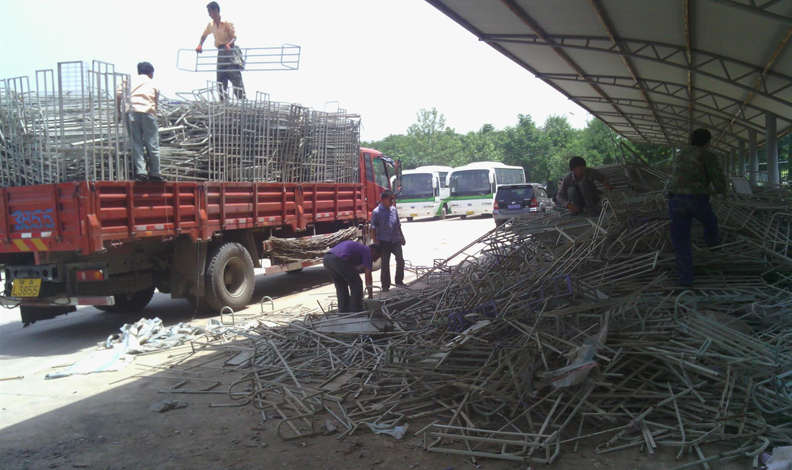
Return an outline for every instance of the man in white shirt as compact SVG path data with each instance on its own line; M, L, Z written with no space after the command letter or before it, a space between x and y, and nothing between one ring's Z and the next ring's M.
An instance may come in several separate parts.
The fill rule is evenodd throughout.
M129 82L129 103L126 108L127 124L132 142L132 149L136 181L165 181L160 172L159 135L157 117L159 90L153 81L154 68L149 62L142 62L137 64L138 75L131 78ZM122 102L124 88L127 84L123 83L116 92L117 109L119 122L122 116ZM146 168L146 159L144 155L144 147L148 155L148 172Z
M207 5L207 12L212 20L207 26L195 51L201 54L203 43L211 33L214 38L214 45L218 49L217 68L217 80L220 90L220 99L224 100L227 95L227 82L231 82L234 88L234 94L236 98L241 99L245 98L245 92L241 74L244 65L241 61L241 54L237 57L234 52L240 52L239 48L235 49L236 35L235 28L232 22L222 20L220 14L220 7L218 3L213 1Z

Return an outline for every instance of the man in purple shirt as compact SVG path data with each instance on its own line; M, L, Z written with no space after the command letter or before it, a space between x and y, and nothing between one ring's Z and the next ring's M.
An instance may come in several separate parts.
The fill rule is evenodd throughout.
M367 246L354 241L344 241L332 248L323 258L323 264L335 285L338 302L338 313L357 312L363 311L363 287L357 267L363 266L365 273L367 290L370 299L373 295L372 288L372 263L380 258L382 249L376 244Z
M373 210L370 226L372 239L382 247L381 287L384 292L389 291L390 283L390 260L391 254L395 255L397 264L395 278L395 284L403 287L404 271L405 265L402 248L406 243L401 227L397 210L395 206L395 194L389 190L384 190L381 195L381 204Z

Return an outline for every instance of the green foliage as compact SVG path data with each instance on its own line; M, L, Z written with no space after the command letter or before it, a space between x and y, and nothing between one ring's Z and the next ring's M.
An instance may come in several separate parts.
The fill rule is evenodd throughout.
M517 124L499 130L490 124L485 124L477 131L460 134L446 126L445 116L434 107L430 110L422 109L416 115L416 122L409 127L405 134L391 135L379 141L362 143L363 146L377 149L388 155L400 158L406 170L423 165L445 165L455 167L477 161L497 161L524 167L528 181L543 183L551 187L568 172L568 161L572 156L579 155L585 158L590 166L613 163L621 152L619 145L623 140L599 119L591 119L585 129L574 129L565 116L552 115L548 117L542 126L538 126L529 115L518 115ZM652 163L667 160L671 154L671 148L645 144L630 144L635 151Z

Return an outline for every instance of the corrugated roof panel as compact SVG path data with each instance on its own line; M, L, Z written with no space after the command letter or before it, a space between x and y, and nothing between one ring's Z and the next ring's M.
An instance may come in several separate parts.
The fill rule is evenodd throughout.
M750 129L757 131L762 142L766 111L777 114L779 135L792 130L792 39L784 43L792 31L792 2L781 7L781 1L761 10L745 0L698 0L690 3L689 51L684 0L651 1L647 0L426 0L462 25L587 109L626 137L639 141L685 143L691 127L705 126L711 129L724 151L747 137ZM762 73L770 61L769 73Z

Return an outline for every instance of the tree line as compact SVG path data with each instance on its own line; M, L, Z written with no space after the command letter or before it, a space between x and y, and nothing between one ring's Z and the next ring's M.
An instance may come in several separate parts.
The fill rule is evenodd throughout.
M586 159L589 166L614 163L623 155L640 155L648 162L654 164L669 163L675 149L662 145L634 143L622 138L600 120L592 117L583 129L574 129L565 116L550 115L540 127L529 115L519 114L515 124L499 130L490 124L484 124L476 131L461 134L446 125L445 116L434 107L430 110L422 109L417 113L417 121L408 128L405 134L394 134L378 141L362 142L363 146L377 149L388 155L400 158L405 170L424 165L442 165L457 167L476 161L496 161L524 167L527 180L553 186L548 183L559 181L568 171L568 161L573 156L579 155ZM792 148L792 134L788 134L779 140L779 160L789 160L789 153ZM758 153L761 162L765 154L763 147Z

